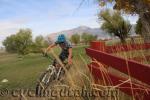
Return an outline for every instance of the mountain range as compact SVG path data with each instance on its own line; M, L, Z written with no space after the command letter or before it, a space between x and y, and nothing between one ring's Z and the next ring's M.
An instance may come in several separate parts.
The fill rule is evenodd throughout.
M48 37L49 37L53 40L55 40L58 35L61 34L66 34L64 35L68 37L66 38L70 38L73 34L77 34L82 35L84 33L92 34L93 35L97 35L98 37L98 39L110 39L111 37L111 35L110 35L106 32L99 28L92 28L85 26L79 26L79 27L71 29L58 32L49 34ZM132 27L130 31L130 35L133 36L131 35L135 35L135 30L134 29L135 25L132 25Z
M77 34L82 35L84 33L92 34L93 35L97 35L99 39L106 39L110 38L110 35L108 34L104 31L99 28L92 28L85 26L82 26L68 30L66 30L54 33L49 34L48 37L49 37L53 40L55 40L58 35L60 34L64 34L64 35L68 37L66 38L70 38L73 34Z

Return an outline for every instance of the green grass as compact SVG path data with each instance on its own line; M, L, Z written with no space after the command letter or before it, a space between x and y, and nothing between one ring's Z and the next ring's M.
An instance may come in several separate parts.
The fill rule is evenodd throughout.
M44 57L40 54L29 54L21 58L16 54L1 54L0 56L0 88L14 89L21 88L35 88L36 82L42 71L43 72L45 70L50 63L50 61L46 58ZM88 57L85 54L85 49L84 51L85 46L81 47L77 47L73 48L73 54L74 58L73 59L79 60L79 56L82 56L84 58ZM57 54L59 53L60 49L56 48L54 48L54 50L56 53ZM3 83L1 82L3 79L7 79L9 81L5 83ZM81 62L81 59L80 60Z
M6 88L11 88L9 89L18 88L27 88L36 86L34 85L38 76L39 76L40 72L44 70L47 66L48 64L48 60L40 55L41 54L32 55L28 55L23 58L22 59L17 57L18 56L14 54L12 55L8 55L4 57L5 60L4 61L2 56L1 58L0 61L0 80L6 79L9 81L6 83L0 83L1 87Z
M106 45L109 46L116 45L117 44L121 44L120 39L111 39L113 40L106 41ZM144 42L143 38L139 37L135 37L137 38L134 38L134 42L138 44L144 43ZM131 38L127 38L126 41L127 44L131 44L133 41L132 42Z
M147 55L148 57L150 53L150 49L145 50L141 49L142 50L137 50L127 51L123 51L119 52L119 51L115 53L112 53L113 55L121 57L127 59L128 58L132 58L137 57L138 59L138 57L142 59L143 59L140 63L146 64L150 64L150 61L145 58ZM119 39L111 39L113 40L106 41L105 44L106 46L110 46L119 45L120 44L121 46L121 43ZM144 43L144 39L141 37L135 37L134 39L134 43L139 44L143 44ZM127 44L130 48L130 46L133 42L131 38L127 38L126 41L126 46ZM117 49L112 50L115 51L117 51Z

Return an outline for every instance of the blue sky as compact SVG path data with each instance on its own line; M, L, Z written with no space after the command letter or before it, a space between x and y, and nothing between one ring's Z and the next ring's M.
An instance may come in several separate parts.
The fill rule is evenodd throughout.
M82 1L83 0L0 0L0 45L1 47L1 42L8 36L15 33L21 28L28 28L32 29L33 33L33 37L41 34L45 36L51 33L58 32L60 31L78 27L79 26L83 25L91 27L100 27L97 18L97 14L100 10L98 6L95 2L94 0L86 0L78 10L77 9ZM137 19L137 17L126 16L125 18L130 19L131 23L135 23ZM108 5L108 7L112 7L112 5Z

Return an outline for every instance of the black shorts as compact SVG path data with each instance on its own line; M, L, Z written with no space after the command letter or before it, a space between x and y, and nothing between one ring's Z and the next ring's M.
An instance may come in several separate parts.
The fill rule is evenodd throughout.
M63 62L67 59L69 54L65 54L64 52L61 52L59 56L59 58L61 61L62 62ZM57 63L58 64L56 59L54 59L53 64L55 67Z
M61 52L59 56L59 59L63 62L68 58L69 54L70 53L62 52Z

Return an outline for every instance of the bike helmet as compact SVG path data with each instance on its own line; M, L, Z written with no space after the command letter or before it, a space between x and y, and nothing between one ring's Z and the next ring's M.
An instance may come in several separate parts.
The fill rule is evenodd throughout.
M62 43L66 41L66 38L64 34L60 34L58 37L56 42L59 44L60 43Z

